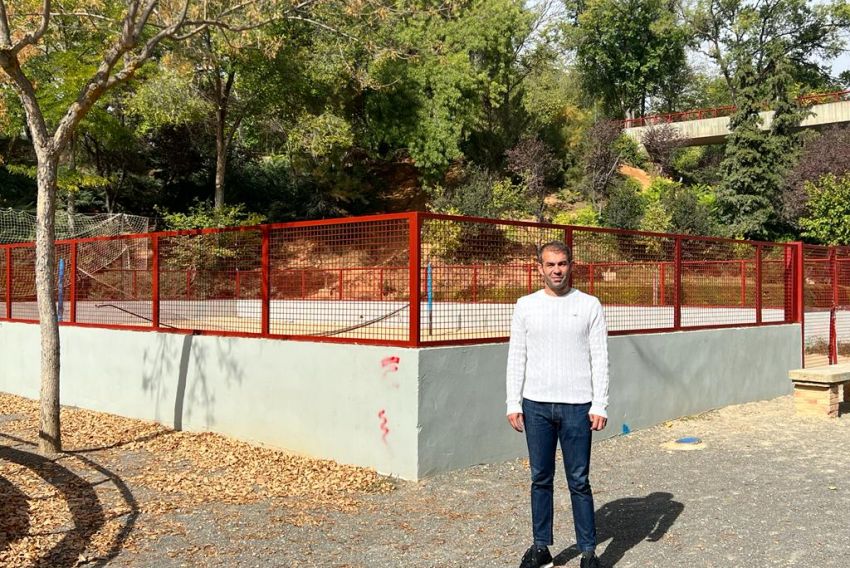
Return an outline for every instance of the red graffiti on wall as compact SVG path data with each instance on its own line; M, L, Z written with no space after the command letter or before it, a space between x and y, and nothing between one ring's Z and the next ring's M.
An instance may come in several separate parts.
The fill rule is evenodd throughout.
M382 434L382 439L385 444L386 440L388 433L389 435L390 430L387 426L388 421L386 415L386 411L383 409L378 412L378 416L380 420L380 427Z
M388 374L397 372L399 368L400 358L396 356L389 356L381 360L381 366L383 369L382 375L382 379L389 380ZM398 382L390 380L390 384L395 388L398 388L399 386Z

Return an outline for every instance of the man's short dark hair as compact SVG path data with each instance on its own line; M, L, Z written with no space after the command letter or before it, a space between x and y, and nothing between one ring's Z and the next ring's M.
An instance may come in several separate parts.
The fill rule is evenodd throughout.
M554 240L538 246L537 251L537 260L539 264L542 264L542 255L545 250L552 250L565 254L569 263L572 263L573 259L571 248L561 241Z

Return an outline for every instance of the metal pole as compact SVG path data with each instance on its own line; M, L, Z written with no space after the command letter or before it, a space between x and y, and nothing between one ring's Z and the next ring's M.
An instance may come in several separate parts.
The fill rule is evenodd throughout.
M157 235L152 235L151 239L152 255L152 271L151 275L152 283L152 325L155 329L160 327L160 261L159 238Z
M265 336L270 334L270 238L268 226L262 226L261 231L262 245L261 252L261 334Z
M427 267L427 299L428 321L428 332L429 336L432 335L433 327L433 286L432 265L429 260Z
M836 318L836 312L839 301L838 272L837 267L837 252L835 248L831 246L829 254L829 260L832 300L832 304L830 312L830 327L829 348L830 364L837 364L837 341Z
M6 247L5 253L6 257L6 288L5 293L6 315L6 319L12 319L12 277L13 271L11 247Z
M77 288L76 286L78 270L78 243L75 241L70 244L70 310L69 321L72 323L76 323L77 319Z
M65 260L60 257L58 264L57 293L57 320L60 324L63 320L64 294Z
M673 325L674 329L681 329L682 279L682 245L680 237L676 237L675 241L674 256L674 318Z
M421 220L419 212L412 212L409 217L409 233L408 237L409 263L408 283L409 287L409 342L411 346L417 347L421 344L420 329L421 294Z
M803 242L793 243L792 255L793 259L793 279L791 283L792 288L793 322L799 322L801 326L801 366L805 367L805 309L804 304L805 300L804 287L805 282L804 275L804 264L805 260Z
M567 227L564 231L565 243L569 248L571 252L573 263L575 260L575 253L573 249L574 242L574 238L573 231L572 227ZM573 286L573 272L574 271L570 270L569 279L569 285L571 289Z

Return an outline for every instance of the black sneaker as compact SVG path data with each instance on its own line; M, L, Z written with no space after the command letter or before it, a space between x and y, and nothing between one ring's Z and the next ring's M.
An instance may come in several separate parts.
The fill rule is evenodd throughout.
M547 547L539 547L533 544L525 553L520 564L520 568L551 568L553 565L553 559Z
M581 559L580 568L600 568L599 558L594 554L588 557L582 556Z

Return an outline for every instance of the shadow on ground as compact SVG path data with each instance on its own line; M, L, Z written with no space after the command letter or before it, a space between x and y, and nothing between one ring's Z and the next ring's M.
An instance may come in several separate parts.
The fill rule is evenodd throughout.
M644 541L656 542L667 532L684 509L684 505L674 500L672 494L664 492L655 492L644 497L619 499L605 504L596 511L597 531L597 541L601 545L610 539L599 559L603 566L615 566L629 550ZM580 553L574 545L562 551L553 559L556 566L564 565Z
M33 444L25 440L4 434L0 435L15 446L0 445L0 459L26 468L58 491L71 514L73 528L57 527L54 534L62 534L61 539L48 551L32 562L33 568L68 568L77 565L92 539L104 526L107 521L102 504L96 492L96 485L111 482L119 492L129 511L104 554L89 561L89 566L104 566L117 556L135 524L139 513L139 507L132 493L120 477L92 460L78 453L74 455L62 454L52 459L36 453ZM37 536L30 533L31 526L38 526L37 519L30 519L30 500L44 498L37 496L27 496L6 479L0 478L0 515L7 527L7 532L0 532L0 552L4 551L14 542L29 536ZM66 459L77 461L82 468L99 475L103 478L91 483L59 462Z

